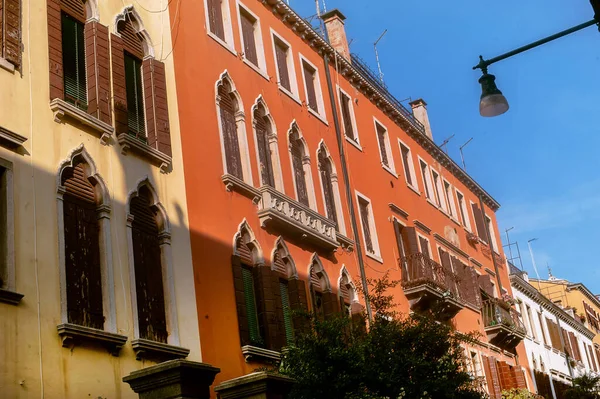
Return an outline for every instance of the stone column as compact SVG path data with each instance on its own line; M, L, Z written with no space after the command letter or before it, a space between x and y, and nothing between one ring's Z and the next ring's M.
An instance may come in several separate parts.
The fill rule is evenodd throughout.
M291 378L276 374L265 372L257 372L223 382L215 387L219 399L285 399L290 391L294 382Z

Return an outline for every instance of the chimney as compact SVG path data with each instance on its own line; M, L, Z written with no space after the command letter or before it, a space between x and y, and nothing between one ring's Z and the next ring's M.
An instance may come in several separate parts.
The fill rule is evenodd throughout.
M413 114L418 121L424 125L425 133L429 138L433 140L432 133L430 125L426 105L427 107L427 103L422 99L418 99L409 103L412 108Z
M344 25L344 21L346 18L338 9L334 9L321 15L321 17L324 22L326 29L329 42L336 51L349 61L351 60L349 48Z

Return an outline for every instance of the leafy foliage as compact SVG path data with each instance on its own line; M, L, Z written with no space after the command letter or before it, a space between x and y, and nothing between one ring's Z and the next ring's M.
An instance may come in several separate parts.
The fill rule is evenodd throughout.
M539 395L534 394L530 392L525 389L516 389L514 388L510 390L506 390L502 392L502 399L543 399L543 397Z
M320 320L313 315L305 315L309 326L304 333L298 333L296 345L286 351L282 363L281 371L295 379L297 383L291 395L292 399L356 399L395 398L480 399L484 397L477 389L470 375L463 368L463 351L460 344L473 339L470 335L459 334L449 326L435 321L432 317L402 315L396 312L393 297L388 293L398 285L385 276L380 280L369 280L370 292L369 299L375 317L366 330L364 320L360 321L342 316L327 320Z
M600 399L600 377L591 376L586 374L579 377L573 379L573 386L565 391L565 395L566 399Z

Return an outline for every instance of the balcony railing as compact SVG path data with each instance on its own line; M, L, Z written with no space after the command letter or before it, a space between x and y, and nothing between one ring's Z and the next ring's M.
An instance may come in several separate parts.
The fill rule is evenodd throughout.
M423 285L427 285L432 287L455 298L459 298L460 296L458 288L459 284L458 278L451 269L443 267L443 266L421 253L415 253L402 258L403 272L402 285L404 289L412 288Z
M515 312L509 304L503 301L496 299L489 299L483 302L482 311L484 326L490 340L494 344L501 347L506 347L513 348L525 337L526 333L525 327Z
M339 245L336 235L335 223L327 218L314 211L307 206L296 201L279 192L273 188L268 186L264 186L260 188L261 197L258 207L258 213L259 219L262 225L267 228L274 227L289 235L297 237L314 245L327 250L332 250L340 246Z

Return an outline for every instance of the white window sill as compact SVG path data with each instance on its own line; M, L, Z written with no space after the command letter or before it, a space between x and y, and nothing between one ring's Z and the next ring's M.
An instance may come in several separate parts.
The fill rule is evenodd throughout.
M365 252L367 257L368 257L382 264L384 263L383 259L378 255L376 254L372 254L366 251Z
M217 36L209 30L207 30L207 35L213 39L219 44L227 50L237 57L238 55L234 48L228 43L224 41Z
M302 105L301 101L300 100L297 95L296 95L284 87L279 83L278 84L279 90L285 94L293 100L300 105Z
M385 170L397 179L398 177L399 176L395 173L396 172L384 164L382 162L382 168Z
M411 190L416 194L420 196L421 196L421 194L419 190L415 187L407 182L407 187Z
M346 141L349 142L349 143L360 151L362 152L363 150L359 143L351 138L344 134Z
M15 69L15 66L4 58L0 57L0 68L4 69L12 73L14 73Z
M460 222L454 217L452 216L450 216L450 220L456 224L456 225L461 226Z
M329 126L327 121L324 116L323 116L319 113L311 108L311 107L307 105L307 108L309 112L310 113L326 125Z
M439 209L438 205L432 200L430 198L426 198L428 203L432 206L437 209Z
M268 75L261 67L257 66L250 61L244 56L243 58L243 62L252 69L265 79L268 81L270 81L270 79Z

